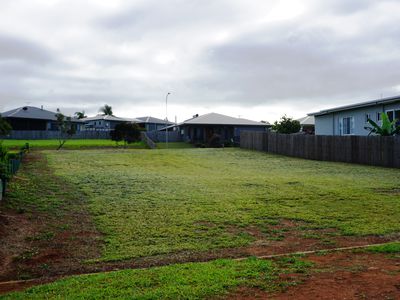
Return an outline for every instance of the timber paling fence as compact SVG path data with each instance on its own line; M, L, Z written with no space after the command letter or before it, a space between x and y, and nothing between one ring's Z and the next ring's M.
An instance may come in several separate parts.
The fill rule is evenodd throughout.
M312 135L290 134L280 134L272 132L264 132L242 131L240 138L240 148L249 149L290 156L314 160L342 162L362 164L387 167L400 168L400 136L387 137L379 136L332 136Z

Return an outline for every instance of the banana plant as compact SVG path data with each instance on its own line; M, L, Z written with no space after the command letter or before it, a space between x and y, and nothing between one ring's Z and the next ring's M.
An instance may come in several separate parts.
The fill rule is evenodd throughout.
M397 120L397 118L390 122L388 115L385 113L381 113L381 121L382 119L381 125L379 125L370 119L366 121L373 127L366 126L363 128L370 131L368 135L375 134L383 136L388 136L399 135L400 133L400 126L396 126Z

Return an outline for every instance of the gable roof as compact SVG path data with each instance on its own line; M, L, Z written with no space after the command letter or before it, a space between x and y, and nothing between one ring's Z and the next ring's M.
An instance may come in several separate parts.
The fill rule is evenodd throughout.
M358 108L369 107L377 105L381 105L393 103L398 102L400 101L400 95L397 96L391 97L390 97L362 102L349 105L341 106L329 109L323 110L322 110L318 112L309 113L308 116L318 116L327 114L335 112L344 111Z
M140 123L147 123L162 124L166 124L166 123L171 125L175 123L169 121L167 122L164 120L149 116L145 116L147 117L141 117L135 118L140 121L142 122Z
M315 125L315 120L314 116L306 116L304 117L296 120L300 122L300 125Z
M264 123L250 120L241 118L237 118L224 115L216 113L210 113L203 115L199 116L186 120L178 125L225 125L248 126L267 126L271 124L267 123Z
M84 122L100 120L116 121L123 122L133 122L140 123L140 120L133 118L122 118L110 115L100 115L100 114L93 117L89 117L81 119Z
M4 118L18 118L35 119L50 120L55 121L57 120L56 116L56 112L54 112L35 107L31 106L23 106L25 107L20 107L3 113L0 115Z

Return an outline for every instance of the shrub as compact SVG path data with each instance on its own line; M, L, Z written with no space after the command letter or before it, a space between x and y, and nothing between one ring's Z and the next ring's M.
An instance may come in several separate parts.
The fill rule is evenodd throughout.
M140 127L135 123L131 123L125 122L127 123L121 123L116 125L114 130L110 132L111 138L112 140L117 142L124 141L125 145L128 144L140 141L140 137L141 133Z
M279 122L276 120L274 124L271 129L279 133L286 134L296 133L300 131L301 127L300 122L284 115L285 116L282 116Z

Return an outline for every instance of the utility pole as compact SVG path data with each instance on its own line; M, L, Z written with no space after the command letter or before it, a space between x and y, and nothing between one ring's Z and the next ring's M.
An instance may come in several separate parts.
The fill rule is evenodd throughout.
M168 150L168 111L167 107L168 103L168 96L172 93L168 92L166 95L166 121L165 119L166 123L165 125L166 127L166 147Z

